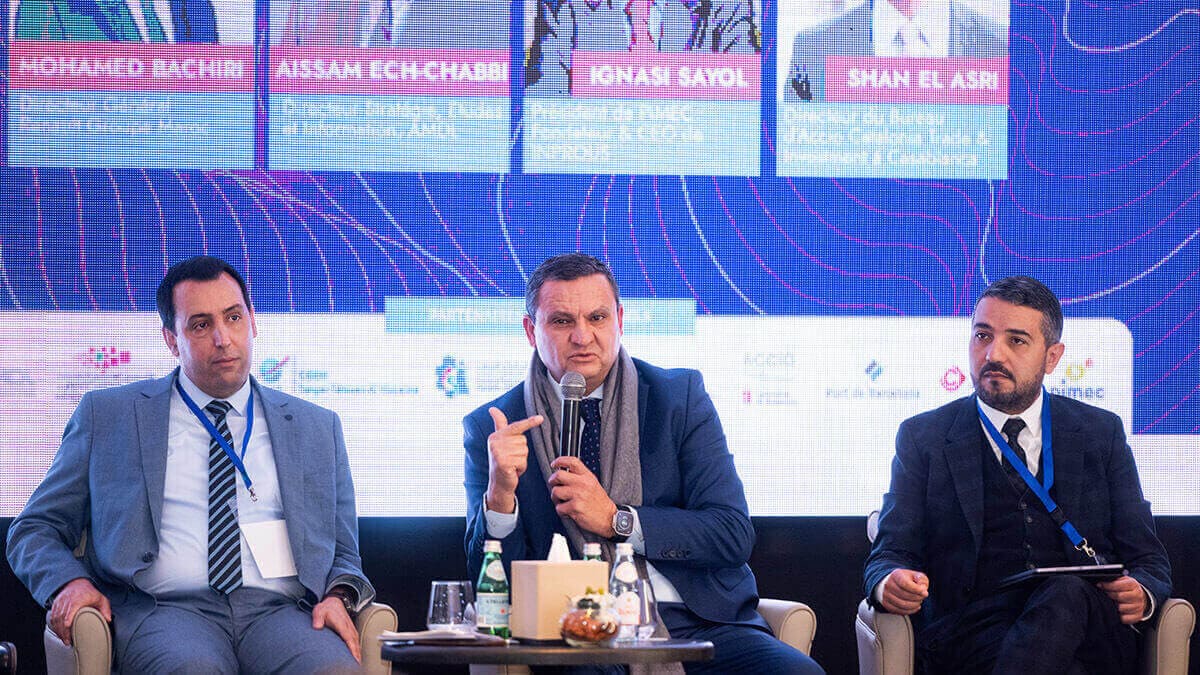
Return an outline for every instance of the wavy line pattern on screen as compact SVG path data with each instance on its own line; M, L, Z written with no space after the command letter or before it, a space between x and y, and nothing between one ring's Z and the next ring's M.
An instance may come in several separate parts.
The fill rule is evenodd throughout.
M1196 434L1200 417L1200 160L1200 9L1195 2L1075 2L1016 2L1012 9L1008 181L983 181L251 171L196 171L140 169L0 169L0 310L153 310L153 290L169 262L197 250L225 256L246 271L261 312L380 312L387 296L520 297L529 272L547 255L575 248L597 254L612 264L626 297L694 298L698 312L713 315L965 316L987 282L1016 272L1041 277L1060 293L1068 316L1112 316L1128 325L1134 340L1134 433Z

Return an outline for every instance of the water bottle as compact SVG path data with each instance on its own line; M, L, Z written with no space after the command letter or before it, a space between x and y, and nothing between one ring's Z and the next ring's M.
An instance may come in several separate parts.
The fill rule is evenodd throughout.
M639 576L631 544L619 542L616 546L616 556L613 562L609 583L609 593L612 598L619 623L619 627L616 639L620 641L636 639L638 626L640 622L640 600L637 581Z
M590 542L589 543L585 543L583 551L583 561L601 561L602 558L600 543Z
M495 635L506 638L510 636L509 625L510 603L509 597L510 589L504 569L501 556L501 543L496 540L486 540L484 548L484 558L476 589L476 625L479 632Z

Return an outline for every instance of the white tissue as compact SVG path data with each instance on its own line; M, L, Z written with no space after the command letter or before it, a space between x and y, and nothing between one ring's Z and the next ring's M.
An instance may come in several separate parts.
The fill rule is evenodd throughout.
M567 542L564 537L560 534L555 533L552 539L552 543L547 557L547 561L554 562L561 562L570 561L571 558Z

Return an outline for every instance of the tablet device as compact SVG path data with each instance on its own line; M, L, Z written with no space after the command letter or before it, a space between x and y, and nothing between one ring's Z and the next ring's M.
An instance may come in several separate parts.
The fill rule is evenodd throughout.
M1100 565L1065 566L1059 567L1042 567L1025 570L1013 575L1006 577L1000 581L999 588L1005 588L1025 582L1032 579L1041 579L1061 575L1069 575L1078 576L1093 581L1109 581L1125 575L1126 570L1122 564L1105 564Z

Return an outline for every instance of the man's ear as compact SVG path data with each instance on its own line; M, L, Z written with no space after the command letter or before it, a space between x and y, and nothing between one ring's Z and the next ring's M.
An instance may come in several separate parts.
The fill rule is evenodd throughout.
M173 331L163 326L162 330L162 334L165 342L174 357L179 357L179 352L177 344L177 338Z

